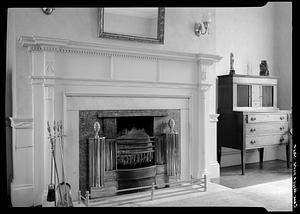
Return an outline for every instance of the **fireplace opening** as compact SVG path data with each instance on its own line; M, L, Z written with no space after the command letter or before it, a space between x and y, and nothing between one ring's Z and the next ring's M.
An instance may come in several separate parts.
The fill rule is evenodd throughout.
M147 135L144 129L139 129L133 128L125 134L121 136L116 139L117 143L117 169L131 169L135 168L146 167L154 165L154 152L155 144L154 138Z
M129 131L133 129L134 129L138 130L143 129L148 136L153 136L153 124L154 118L151 116L132 116L128 117L118 117L117 120L117 137L119 137L128 134ZM137 133L132 133L135 134L139 134Z
M145 116L137 116L133 117L121 117L117 118L117 152L118 150L117 159L117 169L131 169L144 167L148 167L154 165L154 149L153 126L153 117Z
M117 148L117 174L118 188L121 189L131 188L134 187L151 185L154 180L156 172L155 167L154 155L155 149L155 143L153 135L153 116L133 116L131 117L121 117L117 118L117 136L116 140Z
M180 130L180 110L173 109L163 110L86 110L80 111L80 154L80 188L81 192L90 191L91 198L96 198L105 196L146 190L144 187L154 184L160 186L156 188L167 187L166 183L171 179L176 179L180 174L180 145L178 133L173 130ZM97 122L101 128L96 133L94 127ZM133 188L136 190L118 192L118 190L128 189ZM170 127L170 120L173 121ZM138 189L140 187L144 188Z

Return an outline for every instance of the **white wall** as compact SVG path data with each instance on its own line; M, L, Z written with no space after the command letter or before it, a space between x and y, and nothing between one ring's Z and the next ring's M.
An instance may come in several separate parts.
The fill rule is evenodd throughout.
M216 66L217 75L224 75L229 74L230 64L230 53L234 53L234 69L237 74L259 75L259 67L260 61L264 59L268 61L270 75L279 77L278 94L278 107L281 109L291 109L291 74L292 70L291 57L292 44L291 37L291 2L280 3L270 2L263 7L241 8L236 7L232 8L216 8L215 14L216 24L216 52L224 57ZM240 165L240 155L239 151L225 148L223 150L222 162L221 166ZM264 160L281 159L285 160L285 150L282 148L275 147L266 149ZM258 161L258 151L247 151L247 163Z
M269 65L270 75L274 75L274 61L273 57L274 47L273 24L273 5L270 3L263 7L241 8L216 8L216 48L217 52L224 57L221 62L217 66L217 71L219 75L229 74L230 65L229 60L231 51L234 55L234 67L237 74L259 75L259 64L262 59L266 59Z
M278 107L282 109L292 109L292 86L291 82L292 76L292 2L274 2L274 16L273 14L274 22L274 69L275 75L279 77L278 88L279 86L278 95Z
M274 2L274 42L274 68L275 74L279 77L278 86L278 107L281 109L292 109L292 61L292 2ZM285 152L285 147L281 147L278 151L278 158L284 160L286 159ZM292 154L291 157L292 160Z

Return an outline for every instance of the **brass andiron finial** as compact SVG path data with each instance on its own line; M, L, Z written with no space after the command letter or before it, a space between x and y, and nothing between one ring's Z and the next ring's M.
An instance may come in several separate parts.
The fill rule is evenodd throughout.
M174 119L170 119L168 123L168 125L170 129L170 133L172 133L172 134L176 132L174 131L175 123Z
M95 122L94 124L95 138L99 138L99 134L98 134L100 130L100 123L99 122Z
M167 158L166 156L167 162L167 174L170 176L175 176L177 180L180 173L179 156L179 149L178 132L177 132L174 130L175 126L175 121L174 119L170 119L168 122L168 125L170 129L170 132L166 134L166 140Z

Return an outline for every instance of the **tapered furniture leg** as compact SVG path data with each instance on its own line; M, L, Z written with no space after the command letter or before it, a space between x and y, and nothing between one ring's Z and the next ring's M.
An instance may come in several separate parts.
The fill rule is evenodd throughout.
M263 160L264 152L264 148L259 148L259 154L260 168L263 168Z
M245 173L245 169L246 155L246 150L245 149L241 149L241 160L242 174L243 176Z
M288 142L286 145L286 154L287 168L289 168L290 153L290 145Z
M218 146L217 149L217 160L220 166L221 166L221 146Z

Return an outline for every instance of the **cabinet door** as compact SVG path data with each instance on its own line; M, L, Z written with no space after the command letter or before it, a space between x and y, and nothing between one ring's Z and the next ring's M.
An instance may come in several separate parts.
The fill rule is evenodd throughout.
M262 86L262 106L265 107L272 107L274 105L273 100L273 94L274 94L273 90L273 86Z
M251 86L249 85L237 85L237 107L248 107L252 106L250 104L250 102Z
M261 105L260 96L261 92L260 94L261 86L259 85L252 85L251 101L252 107L260 107Z

